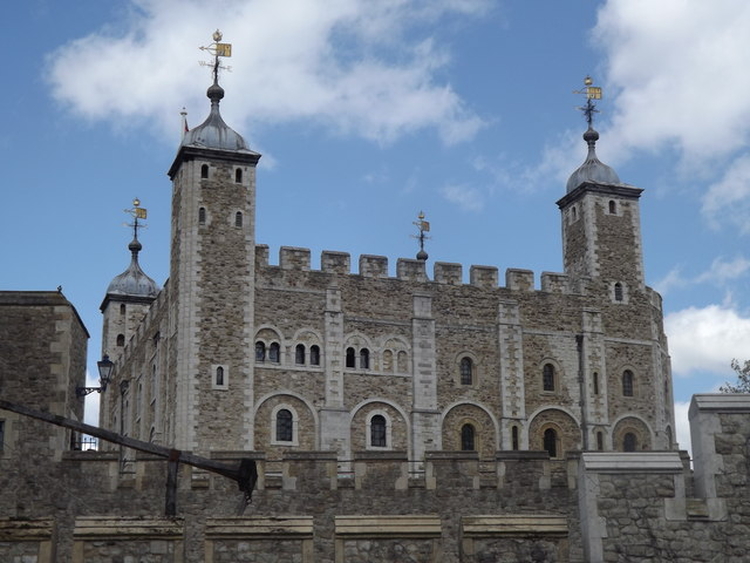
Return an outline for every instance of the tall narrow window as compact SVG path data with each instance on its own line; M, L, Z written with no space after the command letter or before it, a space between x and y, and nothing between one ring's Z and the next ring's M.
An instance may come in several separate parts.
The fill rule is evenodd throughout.
M125 338L124 334L118 334L116 340L116 345L119 347L121 347L125 345Z
M512 430L512 450L516 451L519 450L519 438L518 427L513 425Z
M206 179L208 178L209 168L207 164L203 164L201 167L201 177L202 179Z
M463 385L473 385L473 363L470 357L463 357L460 362L460 383Z
M224 368L220 366L216 368L215 379L215 384L218 386L223 386L224 384Z
M256 361L261 361L259 362L265 361L266 355L266 347L264 342L258 341L255 345L255 357Z
M120 315L125 315L126 311L126 305L124 304L120 304Z
M593 387L594 395L599 395L599 380L598 373L594 371L593 378Z
M302 344L298 344L295 349L295 363L300 365L305 363L305 346Z
M242 227L243 223L243 219L242 212L238 211L235 215L235 226L238 227Z
M472 424L464 424L461 429L461 451L475 451L475 430Z
M355 366L355 351L353 347L348 347L346 350L346 367L349 368L354 368Z
M384 416L380 415L374 415L370 421L370 431L371 445L374 447L387 447L386 436L386 421Z
M280 409L276 415L276 441L283 442L293 442L293 417L291 412L287 409Z
M615 301L619 302L623 301L623 287L621 283L617 282L614 286L614 295Z
M548 363L543 366L543 391L555 391L555 369L553 365Z
M199 209L198 216L198 220L199 224L204 225L206 222L206 211L205 207L200 207Z
M634 433L629 432L625 434L623 441L623 450L626 452L636 452L637 441L636 437Z
M623 396L632 397L634 394L634 376L632 370L624 370L622 377L622 390Z
M544 431L543 444L544 450L546 450L551 458L557 458L557 434L554 429L549 428Z
M610 200L609 203L609 213L612 214L616 214L616 203L614 200Z
M242 181L242 170L239 168L237 168L235 172L235 182L237 183L241 183Z
M599 451L603 451L604 447L603 446L603 434L600 430L596 435L597 443L597 448Z
M366 348L362 348L360 351L360 368L363 369L369 369L369 350Z
M269 347L269 361L275 363L280 363L280 345L276 342L272 342Z
M310 348L310 364L316 366L320 365L320 348L316 345L312 345Z

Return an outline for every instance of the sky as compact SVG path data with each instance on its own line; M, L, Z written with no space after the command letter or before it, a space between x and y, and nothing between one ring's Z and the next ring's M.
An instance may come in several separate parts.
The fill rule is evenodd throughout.
M148 211L148 228L141 233L141 267L161 285L169 275L170 184L166 175L180 140L182 107L190 127L202 122L208 111L209 55L203 50L217 27L234 49L220 80L227 93L221 105L223 118L259 153L256 241L270 246L272 263L278 263L279 246L310 247L315 268L323 249L350 252L354 266L360 254L387 255L392 276L398 257L414 257L418 249L413 222L422 210L432 227L426 246L431 261L463 263L465 279L472 264L509 268L529 268L537 274L562 271L560 214L555 202L564 195L566 179L585 158L580 90L587 74L604 90L595 125L601 135L596 152L626 183L642 188L641 213L646 280L662 294L672 365L679 442L688 447L687 408L692 394L713 391L733 377L731 359L750 359L750 253L746 250L750 228L750 4L743 0L591 0L572 2L553 0L201 0L28 0L7 5L0 26L8 49L2 74L0 152L6 213L1 224L2 290L63 290L90 331L89 368L92 385L100 355L101 305L108 283L129 265L127 210L136 196ZM96 421L95 395L87 405L87 420Z

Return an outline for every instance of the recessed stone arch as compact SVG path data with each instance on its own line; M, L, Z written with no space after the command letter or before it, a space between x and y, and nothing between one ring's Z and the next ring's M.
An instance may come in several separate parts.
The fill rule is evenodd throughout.
M556 457L561 458L568 451L581 449L581 434L579 422L570 414L558 408L544 408L534 415L528 427L529 437L529 449L534 450L545 450L545 431L554 430L557 440Z
M475 449L479 454L480 458L490 459L494 457L498 447L499 428L496 420L487 409L477 403L461 402L448 407L442 415L442 446L444 450L453 451L461 450L461 431L464 425L471 424L475 431L474 435Z
M632 415L625 415L615 423L612 435L613 449L617 451L640 451L653 449L653 434L648 424L639 417ZM628 442L634 449L625 448ZM631 442L634 438L635 442Z
M281 459L283 452L293 446L289 444L274 444L275 440L273 433L274 428L273 419L278 410L285 407L294 413L296 426L294 448L306 451L317 449L317 418L314 411L307 401L295 393L282 391L264 396L256 404L255 411L255 423L254 449L266 453L268 459Z
M410 452L409 434L410 430L406 413L397 405L387 400L374 398L374 399L365 401L359 404L353 409L350 421L351 452L368 450L370 428L369 424L373 415L380 415L386 418L388 441L385 447L379 449L393 450Z

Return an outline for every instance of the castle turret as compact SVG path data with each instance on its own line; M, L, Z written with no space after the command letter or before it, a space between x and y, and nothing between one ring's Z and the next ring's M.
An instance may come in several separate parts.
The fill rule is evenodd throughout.
M249 149L244 138L224 123L218 106L225 93L217 80L218 54L212 83L206 94L211 102L210 114L203 123L186 134L168 174L173 183L172 208L172 240L169 291L171 317L177 340L172 351L168 376L175 388L175 413L173 442L177 448L204 451L211 449L239 450L252 447L253 362L255 215L255 169L261 155Z

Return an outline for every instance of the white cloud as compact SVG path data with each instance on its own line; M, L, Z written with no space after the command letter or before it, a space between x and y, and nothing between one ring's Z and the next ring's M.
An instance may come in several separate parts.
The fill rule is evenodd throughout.
M732 379L732 373L729 364L733 358L744 359L748 356L747 344L750 340L750 318L743 318L736 311L724 306L710 305L703 308L692 307L669 314L665 317L665 331L668 336L673 371L676 376L686 376L693 372L712 372L726 378Z
M676 148L687 163L703 164L716 157L727 156L747 143L750 121L750 74L744 71L750 62L750 4L733 0L659 0L608 0L600 10L593 34L596 45L607 52L606 73L607 86L616 96L613 126L623 150Z
M479 190L470 186L462 185L446 185L440 191L444 198L451 203L456 205L464 211L477 212L481 211L484 206L484 200Z
M723 224L729 224L737 228L743 233L750 233L750 223L747 219L750 215L750 153L738 158L729 166L720 180L710 186L703 198L702 211L707 218L710 224L716 228Z
M210 84L208 70L199 70L196 60L210 58L196 48L209 43L214 26L223 29L225 41L233 43L233 58L224 60L234 68L220 79L228 93L221 107L227 120L240 130L253 130L247 122L309 120L341 134L353 134L385 144L419 129L434 128L447 145L471 138L483 123L468 107L450 85L439 81L436 74L450 62L450 54L430 37L407 32L443 17L457 18L477 15L489 8L486 0L447 0L407 2L396 0L373 2L362 0L287 0L279 3L256 0L230 0L212 3L209 12L199 0L131 0L133 9L118 32L106 28L61 47L49 57L49 77L55 99L76 113L93 120L108 120L120 126L140 121L154 125L160 134L177 130L179 108L186 106L202 117L189 119L192 126L207 113L207 102L198 83Z
M688 416L690 401L684 402L677 401L674 405L675 429L675 438L679 445L680 449L690 452L692 458L692 453L690 429Z

